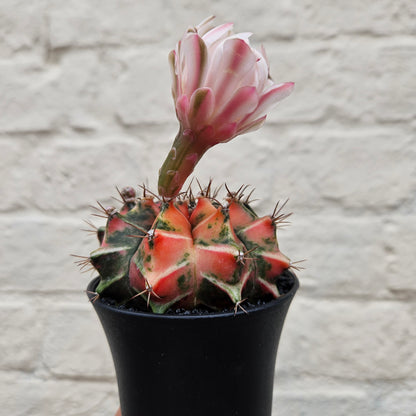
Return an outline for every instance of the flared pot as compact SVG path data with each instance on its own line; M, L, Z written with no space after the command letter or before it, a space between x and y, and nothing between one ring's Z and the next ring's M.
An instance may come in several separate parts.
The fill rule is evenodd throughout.
M244 311L198 315L160 315L149 312L138 312L116 308L97 299L93 304L105 331L112 354L116 371L122 416L271 416L275 362L277 350L284 321L290 304L299 286L297 278L293 273L293 284L288 293L266 304ZM93 298L98 279L94 279L88 286L89 298Z

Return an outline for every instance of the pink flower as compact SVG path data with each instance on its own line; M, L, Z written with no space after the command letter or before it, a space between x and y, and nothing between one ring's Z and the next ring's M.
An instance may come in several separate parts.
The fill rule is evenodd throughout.
M205 152L215 144L227 142L236 136L259 128L265 120L267 111L278 102L290 94L294 86L292 82L276 84L270 79L268 62L264 50L258 51L250 46L249 41L250 33L232 34L233 24L227 23L210 29L212 16L196 27L188 29L169 56L173 78L172 90L177 116L180 122L180 129L171 150L160 171L159 178L159 193L164 197L174 197L179 193L183 184Z
M169 59L172 67L173 81L172 91L178 118L183 129L189 129L198 139L207 141L212 145L230 140L237 135L257 129L263 124L268 110L279 101L286 97L292 92L294 84L291 82L276 84L270 79L268 62L264 50L258 51L250 46L249 41L250 33L233 34L233 24L227 23L208 30L213 17L207 19L195 28L190 28L171 53Z

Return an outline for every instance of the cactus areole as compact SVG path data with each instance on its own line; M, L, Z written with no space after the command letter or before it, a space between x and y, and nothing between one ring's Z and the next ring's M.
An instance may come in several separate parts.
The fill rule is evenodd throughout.
M270 416L276 351L285 315L298 286L294 263L280 251L276 230L286 223L289 215L282 212L285 204L277 203L271 215L257 215L251 203L252 190L246 186L231 190L224 184L222 198L210 185L183 189L183 185L203 155L212 147L260 127L271 107L291 93L294 84L290 82L275 84L270 77L268 61L264 50L258 51L250 46L250 33L233 33L230 23L212 27L210 18L195 27L189 28L169 56L173 79L172 92L180 129L159 172L158 190L155 194L143 186L138 193L130 186L119 190L121 201L118 207L99 206L97 216L106 218L106 225L97 229L91 222L100 243L98 249L77 261L83 269L94 268L99 276L88 286L88 294L104 326L116 366L122 416L233 416Z

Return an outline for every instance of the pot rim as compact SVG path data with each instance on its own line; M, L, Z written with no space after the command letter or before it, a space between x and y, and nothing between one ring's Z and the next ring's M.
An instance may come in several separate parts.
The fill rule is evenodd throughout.
M99 305L100 308L111 310L126 315L139 316L146 318L160 320L168 320L173 319L178 320L197 320L202 319L225 318L250 315L260 311L271 309L293 298L299 287L299 281L295 273L289 271L293 280L293 284L290 290L277 298L260 305L247 309L246 312L239 310L236 312L231 311L223 312L210 312L206 314L192 314L188 315L174 314L159 314L152 312L124 309L102 302L101 302L100 298L93 300L96 295L95 289L98 285L100 277L98 276L92 279L88 285L86 292L89 299L95 306Z

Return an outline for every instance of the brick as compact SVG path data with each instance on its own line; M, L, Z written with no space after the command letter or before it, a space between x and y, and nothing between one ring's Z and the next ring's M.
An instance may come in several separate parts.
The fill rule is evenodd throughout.
M175 120L175 114L174 105L171 93L171 80L170 71L167 60L168 50L153 50L149 48L132 54L128 58L124 57L125 65L125 69L119 79L118 86L118 97L116 107L116 113L123 125L135 125L141 123L161 123Z
M195 174L205 182L215 172L214 179L220 183L227 181L231 186L238 187L241 183L250 184L256 188L253 198L260 198L259 202L266 212L272 210L276 201L290 198L288 209L299 215L308 215L324 211L339 213L339 209L346 210L357 216L362 215L365 211L382 213L408 202L416 188L416 179L414 171L414 160L416 156L416 144L412 137L412 133L398 129L356 129L352 128L347 131L334 128L320 130L291 127L281 127L272 123L267 124L259 131L245 135L223 145L219 145L208 151L195 170Z
M308 216L304 218L295 215L289 228L278 231L280 249L294 261L306 259L300 266L304 266L306 270L301 270L298 274L303 289L313 298L332 298L353 297L371 299L395 298L387 286L392 274L388 272L389 254L385 246L389 238L385 237L384 218L361 218L333 216Z
M416 118L416 99L413 93L416 87L416 45L396 45L382 47L377 56L377 64L379 68L374 87L374 96L378 98L374 100L374 108L375 118L382 122L408 121ZM415 15L416 18L416 7L414 7ZM392 86L387 88L385 86ZM416 24L415 29L416 34Z
M416 215L396 215L393 219L389 219L386 228L385 248L388 253L387 279L386 287L399 298L411 300L416 296L416 284L414 276L414 245L416 237Z
M273 414L284 416L294 415L305 416L316 416L333 414L336 408L336 416L363 415L370 416L387 415L387 413L377 413L373 408L368 396L362 389L356 388L351 388L333 387L318 379L313 385L303 386L302 390L293 389L292 391L280 390L279 386L275 387L274 409Z
M383 410L384 409L388 409L389 413L390 414L406 416L415 416L416 414L415 404L416 400L416 384L414 381L404 384L403 382L399 385L395 386L386 394L381 394L379 398L379 408Z
M280 123L313 122L322 121L331 116L330 112L334 104L342 99L343 113L349 104L345 96L351 94L350 90L345 91L342 82L350 82L350 78L341 64L345 54L350 51L343 45L341 49L334 45L310 43L297 43L293 44L287 43L265 42L265 47L269 61L271 75L276 83L291 81L295 83L295 88L292 94L281 102L268 113L268 121ZM353 77L358 77L359 73L355 72ZM353 53L357 53L354 49Z
M270 113L269 120L281 123L305 122L318 121L322 124L330 120L353 121L366 125L381 120L385 122L412 120L415 116L416 101L412 92L416 87L415 82L414 65L408 63L416 61L415 46L413 42L362 40L364 39L350 39L347 43L342 41L324 42L301 42L293 44L273 43L266 43L265 47L269 57L271 73L276 82L295 81L295 89L291 96L283 101Z
M67 123L78 132L99 130L107 135L109 130L114 130L116 113L122 103L119 98L121 93L119 85L130 59L131 52L109 47L97 50L83 49L70 49L62 53L57 53L56 59L59 70L59 76L56 82L56 87L59 97L65 97L56 104L60 112L61 124ZM136 101L128 103L135 109L145 101L138 97L134 97ZM164 58L157 66L165 65L166 73L170 72ZM145 76L148 81L153 74L150 70ZM131 85L137 84L136 78Z
M0 348L2 352L0 355L0 370L19 370L27 372L34 371L39 364L40 357L44 315L34 303L30 301L26 303L18 302L11 302L3 298L0 309L1 321L1 331L3 335L0 339ZM22 348L23 344L26 347Z
M99 130L112 123L114 115L113 101L114 91L114 83L121 69L121 65L114 56L109 53L84 50L72 50L63 54L58 60L57 65L59 73L54 86L60 99L56 104L60 115L60 125L67 123L76 130Z
M44 15L45 8L47 1L41 0L32 3L19 0L3 0L0 5L0 14L1 18L0 33L0 57L8 59L13 57L16 52L32 52L35 50L37 54L42 54L42 42L45 38Z
M85 228L81 220L65 221L61 219L32 217L27 217L4 220L4 217L0 222L1 234L7 243L0 252L0 273L1 291L22 292L48 292L71 291L79 293L81 301L86 300L82 292L91 278L91 274L82 274L73 262L77 259L69 255L72 254L89 255L89 252L97 246L94 236L89 236L79 229Z
M414 345L416 309L414 304L408 304L404 302L382 301L373 302L369 301L317 299L304 298L301 290L291 307L280 347L279 356L280 376L310 374L346 380L356 380L367 381L412 379L416 369L416 352Z
M235 0L217 4L216 15L220 18L238 23L238 29L253 31L261 40L268 39L285 39L299 36L303 38L328 38L348 34L361 35L388 36L400 34L414 34L416 30L415 23L416 9L412 0L403 0L395 2L385 0L369 5L355 0L346 4L342 0L332 1L327 0L321 1L303 0L295 3L288 1L274 2L270 0L263 1L261 8L247 2L241 8L241 3Z
M242 9L241 2L235 0L224 2L217 2L215 13L217 17L216 24L220 24L224 22L234 22L234 26L235 32L254 32L253 38L254 44L257 42L262 42L267 39L290 39L296 36L298 25L298 19L299 7L289 0L285 0L277 2L270 0L265 0L260 8L256 3L246 2ZM208 10L206 16L213 12Z
M194 5L182 0L171 6L158 0L151 6L128 0L116 6L112 1L90 1L86 3L79 0L70 6L57 6L52 4L49 10L50 28L50 43L53 48L58 48L76 46L116 45L132 43L150 43L161 42L173 48L178 39L189 26L197 24L212 13L212 7L208 5ZM268 1L262 9L249 4L239 14L239 19L235 19L235 9L240 6L238 2L234 1L226 3L220 3L216 5L217 24L234 20L238 21L237 31L255 31L259 41L268 36L280 38L293 37L296 26L296 11L289 1L278 2ZM277 14L279 18L279 25L275 24Z
M352 1L347 4L341 0L332 1L328 0L316 2L309 0L302 0L298 5L300 12L298 16L298 21L299 33L304 36L311 36L330 37L342 34L369 34L379 36L387 36L397 34L414 34L416 31L415 19L416 13L416 8L414 4L411 0L403 0L394 2L387 0L382 0L374 3L368 4L356 0Z
M281 195L290 197L293 208L298 212L297 208L305 212L313 212L316 208L330 210L338 206L355 211L358 216L366 209L370 209L374 212L383 212L405 202L414 191L416 185L413 161L416 149L410 133L399 131L386 131L375 129L342 131L335 129L326 132L323 130L319 132L293 129L288 135L280 134L280 128L269 125L264 131L264 141L268 135L267 143L259 151L263 153L262 158L262 172L267 172L261 184L272 195ZM396 136L395 140L390 140L392 134Z
M130 0L123 0L120 4L109 1L92 0L87 2L78 0L68 5L51 3L48 15L50 22L50 43L52 48L61 48L71 46L76 46L115 45L132 42L154 42L159 40L167 34L162 24L163 21L167 21L167 11L159 0L152 4L140 3ZM156 20L155 9L162 14Z
M118 405L118 398L115 383L108 383L76 380L49 380L18 373L0 374L0 378L2 382L2 388L0 392L0 400L2 404L2 410L5 415L24 416L30 415L32 416L57 415L80 416L94 416L113 415Z
M332 380L327 378L303 377L299 380L291 377L275 386L274 414L285 416L296 414L297 415L317 416L335 414L342 416L353 415L380 416L388 416L392 415L415 416L414 403L416 396L414 389L414 382L401 383L389 382L362 382L346 383L338 379Z
M29 60L21 62L0 62L0 70L2 74L0 81L0 88L2 92L2 100L0 104L0 131L5 132L42 132L54 130L59 118L59 112L56 104L60 101L58 92L54 87L54 83L58 75L58 71L54 68L45 68L38 62Z
M23 170L25 163L28 163L29 156L26 152L30 153L34 146L32 141L27 142L25 147L21 142L14 140L0 140L0 148L1 154L7 154L7 158L2 160L0 164L0 172L2 179L3 194L0 200L0 211L15 210L21 208L25 205L21 198L21 193L15 193L15 187L22 189L21 184L22 186L23 179L26 175Z
M86 302L85 307L74 304L58 304L49 311L46 324L42 355L43 362L48 371L55 376L75 377L87 379L92 378L98 379L103 378L110 379L114 378L114 368L106 338L92 307Z
M119 90L115 86L124 64L123 58L116 53L82 50L72 50L56 56L52 53L48 65L36 60L10 61L0 62L0 68L3 74L0 84L3 92L3 99L0 105L0 131L14 133L48 132L60 130L68 125L76 130L86 131L103 130L108 131L108 126L113 124L117 105L115 98L119 95ZM165 59L163 63L169 75L169 69ZM167 82L166 89L169 96L170 86ZM131 104L137 106L137 102Z
M147 151L143 138L139 132L138 137L120 137L100 138L96 140L86 140L81 136L76 136L71 140L57 140L51 145L39 146L30 140L23 140L16 143L4 142L3 146L10 154L10 159L6 161L1 168L6 177L4 185L5 193L0 205L3 210L22 207L38 209L45 212L52 210L62 211L67 210L72 211L81 207L85 208L98 199L108 204L111 200L111 195L116 196L115 186L123 187L128 185L135 186L148 178L152 179L156 177L159 161L155 163L151 156L153 152ZM24 192L16 192L16 189L25 190Z

